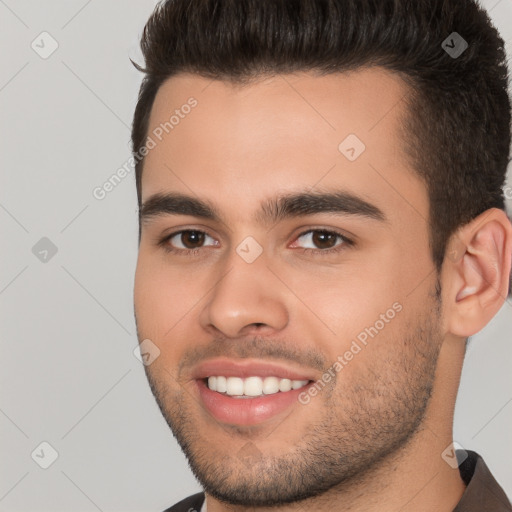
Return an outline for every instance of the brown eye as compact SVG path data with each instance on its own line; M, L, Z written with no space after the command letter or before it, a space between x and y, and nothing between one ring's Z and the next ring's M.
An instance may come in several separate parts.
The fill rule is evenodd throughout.
M185 231L180 234L181 236L181 241L185 248L190 249L196 248L197 244L201 245L204 243L205 235L203 232L195 231Z
M331 248L336 244L336 240L338 237L338 235L324 231L316 231L312 236L312 242L318 247L322 249L327 249Z
M204 232L197 230L181 230L183 231L176 232L170 235L163 240L163 243L171 249L181 250L185 251L198 249L203 247L207 238L212 240L215 243L211 243L208 245L216 245L215 240Z
M325 230L310 230L300 235L298 239L304 239L307 243L312 244L312 247L304 247L310 250L315 250L326 251L349 242L350 241L340 234L336 232ZM341 241L341 243L337 243L337 239Z

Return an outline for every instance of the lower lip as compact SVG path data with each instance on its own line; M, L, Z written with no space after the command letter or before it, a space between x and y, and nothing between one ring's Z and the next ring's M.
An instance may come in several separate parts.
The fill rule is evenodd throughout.
M204 406L218 421L229 424L242 425L249 425L261 423L279 414L298 402L299 395L307 389L311 383L298 389L285 392L280 392L255 398L235 398L210 390L204 380L196 380L202 402Z

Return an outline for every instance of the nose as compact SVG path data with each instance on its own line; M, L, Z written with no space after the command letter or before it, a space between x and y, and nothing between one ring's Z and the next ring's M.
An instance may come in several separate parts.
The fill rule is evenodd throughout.
M222 332L224 336L234 338L249 334L250 330L257 330L261 334L261 330L277 331L281 330L288 324L289 316L286 300L290 296L286 289L266 266L266 260L263 255L250 264L244 261L235 251L225 262L217 282L208 297L200 314L200 322L203 328L207 330L213 329Z

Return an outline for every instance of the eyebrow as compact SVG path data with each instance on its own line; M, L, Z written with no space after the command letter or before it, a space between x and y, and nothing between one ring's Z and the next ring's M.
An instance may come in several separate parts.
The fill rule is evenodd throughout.
M260 210L255 213L254 220L263 225L271 225L289 218L301 217L321 213L331 213L343 215L352 215L384 222L388 221L382 210L358 196L346 191L331 191L329 192L303 192L279 195L263 201L260 205ZM172 192L174 193L157 193L151 196L144 202L139 211L139 221L146 224L153 218L166 215L186 215L223 223L222 216L215 206L210 201L202 200L188 195Z

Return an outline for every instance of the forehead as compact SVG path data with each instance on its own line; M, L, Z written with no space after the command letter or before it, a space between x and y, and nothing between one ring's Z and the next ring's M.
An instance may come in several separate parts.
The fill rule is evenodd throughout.
M403 151L404 140L400 136L408 88L397 75L378 68L320 76L310 73L278 75L243 85L183 73L169 79L159 88L151 112L148 133L156 145L146 155L142 180L142 201L154 194L172 190L207 198L230 199L229 207L236 213L277 191L285 192L319 185L325 188L342 186L377 203L389 203L388 208L407 209L404 199L426 213L428 206L425 187L413 173Z

